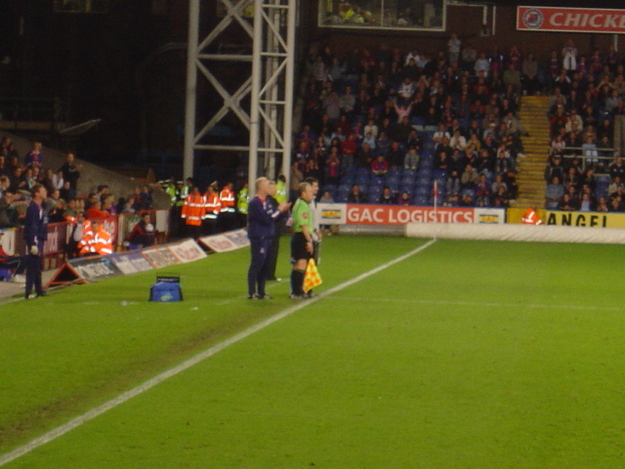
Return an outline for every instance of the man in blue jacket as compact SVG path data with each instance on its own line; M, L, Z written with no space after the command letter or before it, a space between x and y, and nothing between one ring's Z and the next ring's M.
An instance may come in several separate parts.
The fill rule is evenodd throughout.
M256 180L256 195L250 202L248 208L248 224L247 233L250 240L251 254L251 261L248 273L248 299L268 299L271 297L265 293L265 286L267 274L269 248L274 237L275 221L290 208L290 203L281 203L276 207L267 200L269 183L267 178L262 177Z
M25 298L30 300L32 290L34 285L36 297L46 296L42 286L42 259L44 244L47 238L47 216L43 204L47 195L46 187L36 183L31 189L32 199L26 211L25 222L23 233L27 248L27 258L26 279Z

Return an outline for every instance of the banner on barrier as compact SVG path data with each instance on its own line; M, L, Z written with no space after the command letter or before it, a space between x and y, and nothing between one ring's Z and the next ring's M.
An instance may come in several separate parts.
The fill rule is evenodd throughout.
M153 269L153 267L139 251L131 251L126 253L120 253L109 256L116 267L125 275L141 272Z
M247 231L244 229L241 229L223 233L223 235L235 244L239 248L247 247L250 243L247 235Z
M202 237L197 240L214 252L226 252L236 250L245 247L249 245L249 240L247 236L247 231L243 229L233 231L216 235Z
M567 32L613 33L625 33L625 11L613 9L540 7L534 6L517 6L517 29L528 31Z
M504 224L506 221L506 213L505 209L491 208L475 208L474 211L474 223L479 224Z
M2 234L0 237L0 247L2 247L2 250L9 255L16 255L16 248L15 244L16 236L16 230L0 230Z
M189 239L184 242L168 246L170 249L177 258L183 263L191 262L197 260L205 258L207 255L197 243L193 239Z
M154 248L146 249L141 252L146 259L152 264L154 268L159 268L166 267L171 265L178 264L179 262L175 255L169 251L166 247L156 247Z
M403 225L409 223L477 223L500 224L505 223L505 209L446 207L435 208L429 207L378 205L332 204L318 204L317 209L319 223L323 225L336 224L361 225Z
M589 227L608 228L625 228L625 213L580 212L557 211L546 211L546 224L551 225Z
M44 255L46 255L61 252L65 250L67 235L67 231L68 227L67 223L55 223L47 225L47 239L44 245Z
M318 203L317 206L317 218L320 224L324 225L331 224L347 224L346 217L347 204L336 204Z
M98 257L90 257L73 259L67 262L82 278L88 281L95 281L110 277L116 276L121 274L121 271L117 269L110 258L106 256Z

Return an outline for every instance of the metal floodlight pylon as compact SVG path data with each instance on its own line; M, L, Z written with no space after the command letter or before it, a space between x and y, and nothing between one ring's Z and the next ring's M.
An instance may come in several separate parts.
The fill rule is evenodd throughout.
M204 39L200 42L200 0L189 0L189 20L183 174L187 177L194 175L195 151L200 150L220 150L249 151L249 179L250 193L254 193L254 181L261 174L274 178L280 172L289 178L292 131L296 7L298 0L242 0L236 3L229 0L220 0L226 11L226 15ZM199 143L231 111L250 132L249 145L217 145ZM253 55L224 54L206 52L222 32L234 26L241 27L250 37L253 47ZM210 63L215 61L252 62L251 76L231 95L222 81L212 72ZM223 106L205 123L199 123L197 117L197 96L198 76L203 77L217 92L223 100ZM250 24L243 16L243 11L254 3L254 25ZM249 111L241 105L249 95L251 103ZM276 166L281 160L281 168Z

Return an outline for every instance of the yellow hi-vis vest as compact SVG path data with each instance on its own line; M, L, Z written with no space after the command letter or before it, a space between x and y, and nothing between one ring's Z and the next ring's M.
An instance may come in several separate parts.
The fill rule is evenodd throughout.
M276 184L276 194L274 197L279 204L285 203L287 200L287 192L285 183L280 180L278 180Z
M239 192L237 196L237 209L238 213L244 214L248 214L249 193L247 188L242 188Z

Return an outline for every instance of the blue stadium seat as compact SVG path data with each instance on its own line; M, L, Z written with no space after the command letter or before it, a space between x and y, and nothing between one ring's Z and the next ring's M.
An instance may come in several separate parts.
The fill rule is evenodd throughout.
M422 167L424 168L420 168L417 173L417 179L421 178L425 178L429 179L433 176L432 175L433 172L431 168Z
M362 174L357 174L355 178L355 183L358 183L358 181L369 181L370 179L370 175L368 174L364 174L364 173Z
M417 186L416 189L415 194L419 196L429 196L431 192L430 188L428 187Z
M384 187L385 185L385 181L384 177L373 176L371 179L370 184L370 188L373 187L379 187L380 189Z
M352 176L356 174L357 167L353 166L349 166L349 167L344 168L344 175L350 175Z
M335 201L338 203L347 203L349 194L347 193L338 193L336 197L335 196Z
M425 178L419 177L418 179L417 177L416 184L414 184L418 187L427 187L429 188L431 184L431 179L429 178Z
M330 192L334 197L334 195L337 191L337 186L333 184L326 184L323 188L322 192Z
M427 197L417 195L413 200L413 204L419 206L427 206L429 205Z
M399 192L400 194L404 192L407 192L409 196L413 197L412 196L415 192L413 186L401 186Z
M340 182L342 184L353 184L353 182L355 179L355 174L345 174L341 177Z

